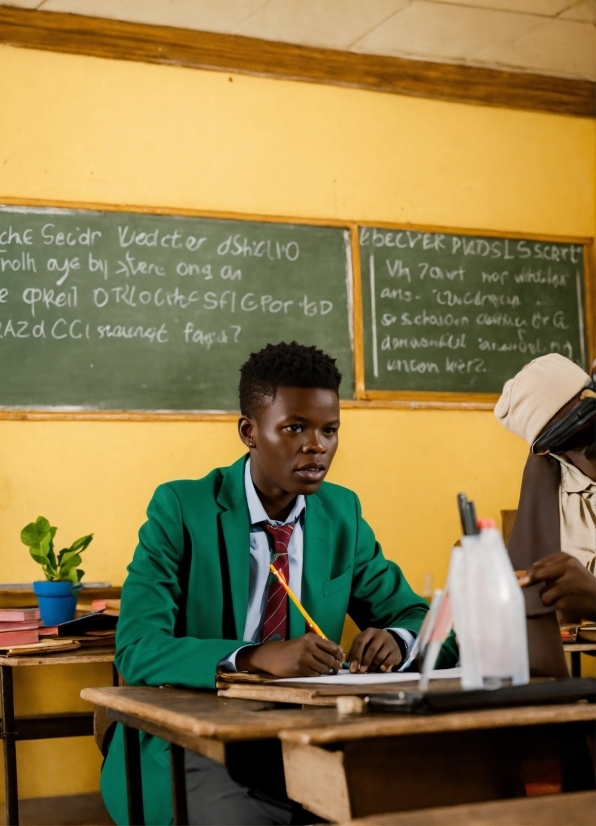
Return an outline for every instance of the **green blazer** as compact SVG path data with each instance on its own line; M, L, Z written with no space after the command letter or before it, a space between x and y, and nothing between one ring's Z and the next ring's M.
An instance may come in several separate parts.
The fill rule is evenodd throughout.
M229 467L216 469L200 480L173 481L158 487L147 509L148 520L139 531L139 541L124 584L116 642L116 666L128 685L170 685L200 689L214 689L217 664L242 645L249 595L249 515L244 486L245 456ZM412 591L398 565L385 559L372 531L362 517L359 500L351 490L325 482L316 494L308 496L305 510L302 603L329 638L339 643L347 612L359 627L400 627L417 633L428 607L426 602ZM141 747L146 824L169 824L172 818L168 744L152 735L141 734ZM108 809L116 824L127 824L122 726L116 727L102 771L101 788ZM290 604L289 626L291 638L305 634L305 622L299 612ZM454 666L458 655L452 638L444 646L438 667Z

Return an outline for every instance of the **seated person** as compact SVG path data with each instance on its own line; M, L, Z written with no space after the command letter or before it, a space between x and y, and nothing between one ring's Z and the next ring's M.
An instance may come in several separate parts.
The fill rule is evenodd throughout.
M200 480L167 482L155 491L123 589L116 645L116 666L128 684L214 689L218 669L268 673L282 678L337 673L344 657L339 645L346 611L361 629L348 654L350 671L388 671L403 664L429 606L411 590L398 565L385 559L372 531L362 517L359 500L352 491L324 481L338 446L340 412L338 394L341 378L333 359L314 347L282 343L253 353L241 369L239 435L249 452L229 467L216 469ZM252 781L242 784L242 771L232 779L226 768L200 755L185 752L190 823L259 824L300 822L301 810L285 796L279 746L273 755L252 767ZM146 823L167 824L172 819L168 744L146 734L140 736ZM116 727L102 772L102 793L115 823L127 823L122 730ZM329 639L307 632L304 620L269 571L270 561L281 570L306 609ZM444 645L438 667L453 666L458 656L452 636ZM279 789L266 782L273 775L282 777Z
M507 428L527 441L531 449L524 471L518 510L508 549L515 567L526 572L520 583L526 587L527 617L539 617L558 610L564 613L564 621L594 619L596 612L596 579L594 575L596 556L596 398L593 379L578 366L561 355L552 353L534 360L507 383L495 408L495 416Z

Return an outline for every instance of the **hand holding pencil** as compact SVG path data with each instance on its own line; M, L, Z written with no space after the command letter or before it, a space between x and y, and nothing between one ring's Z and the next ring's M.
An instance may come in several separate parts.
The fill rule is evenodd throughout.
M292 677L315 676L337 672L341 668L344 656L340 646L328 639L299 602L283 577L272 565L271 570L314 632L289 640L244 647L237 653L236 666L241 671L268 673L278 677Z
M280 677L316 676L338 672L347 657L339 646L328 638L302 605L280 571L271 564L269 569L285 590L289 598L304 618L307 625L313 632L287 641L271 642L242 648L237 654L236 664L239 671L264 672ZM354 640L348 657L350 672L389 671L403 659L400 650L392 634L380 628L366 628Z

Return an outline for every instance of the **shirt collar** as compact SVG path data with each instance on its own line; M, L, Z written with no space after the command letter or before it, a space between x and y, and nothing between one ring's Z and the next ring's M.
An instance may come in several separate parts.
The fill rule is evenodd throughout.
M561 477L561 487L568 493L579 493L590 490L596 490L596 483L573 464L560 455L554 453L549 454L560 463L562 472Z
M294 523L302 513L306 504L304 495L298 495L292 510L286 520L282 522L271 519L267 514L257 493L253 482L250 470L250 457L246 462L244 480L246 497L249 511L249 515L251 526L255 526L259 523L266 522L277 525Z

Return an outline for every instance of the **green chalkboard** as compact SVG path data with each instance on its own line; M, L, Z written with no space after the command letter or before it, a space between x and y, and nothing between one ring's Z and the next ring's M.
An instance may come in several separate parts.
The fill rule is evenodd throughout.
M238 369L252 351L281 340L314 344L336 357L344 377L342 397L353 397L353 367L350 314L352 290L348 232L345 228L103 211L0 207L0 407L120 410L237 410Z
M584 304L584 248L579 244L393 229L359 228L363 304L365 380L366 391L422 391L456 393L500 393L504 383L534 357L556 351L587 368Z

